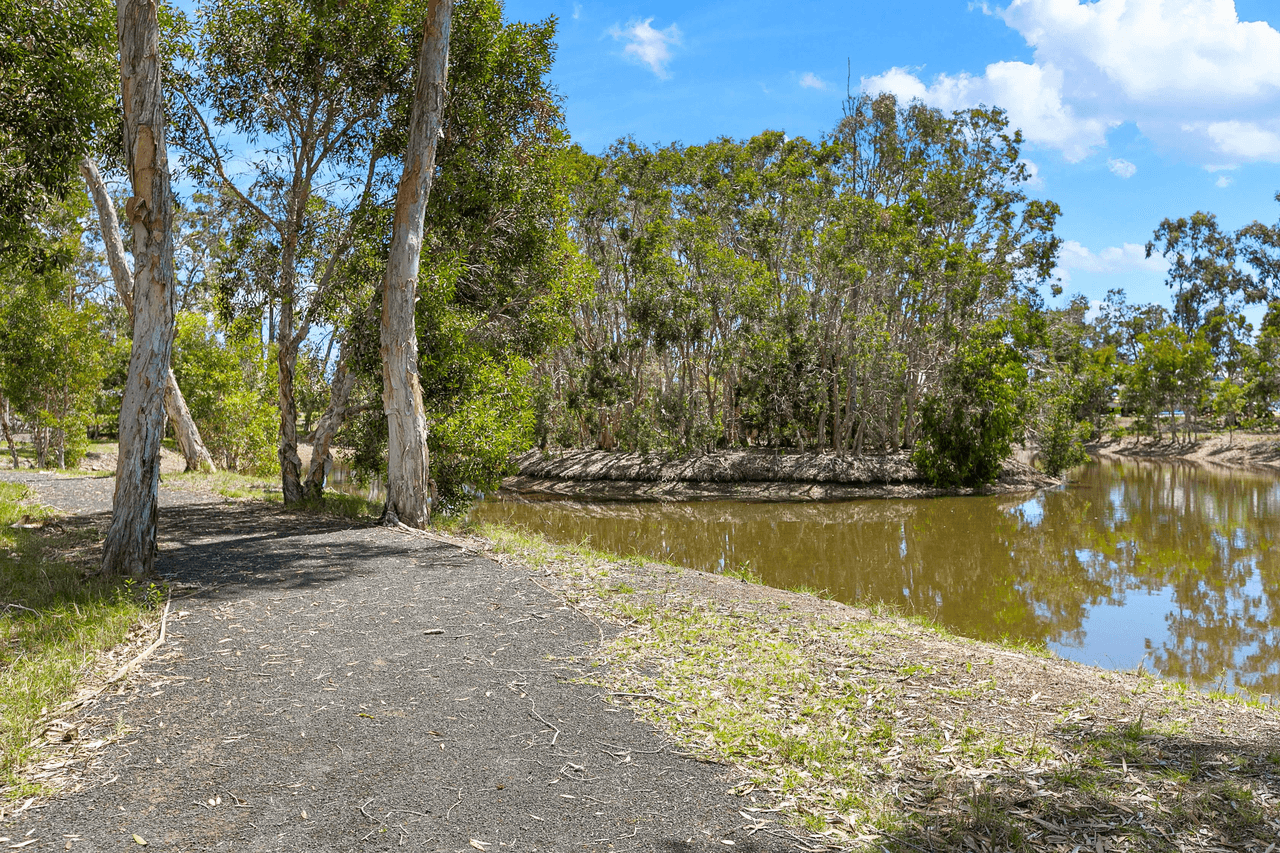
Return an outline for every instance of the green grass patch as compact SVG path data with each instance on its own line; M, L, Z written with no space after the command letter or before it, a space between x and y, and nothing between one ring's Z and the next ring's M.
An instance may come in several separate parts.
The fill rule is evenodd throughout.
M243 499L248 498L279 502L283 499L280 481L228 471L221 470L213 472L202 472L190 471L179 473L167 473L162 476L162 483L166 486L181 489L210 491L228 498Z
M96 531L67 531L52 522L50 511L27 503L26 486L0 482L0 786L1 796L16 797L37 792L22 782L18 771L36 753L31 741L39 736L46 716L70 696L92 671L100 653L122 643L159 599L159 590L128 581L106 580L85 573L86 564L50 558L53 553L97 555ZM45 526L28 529L11 527L22 520Z

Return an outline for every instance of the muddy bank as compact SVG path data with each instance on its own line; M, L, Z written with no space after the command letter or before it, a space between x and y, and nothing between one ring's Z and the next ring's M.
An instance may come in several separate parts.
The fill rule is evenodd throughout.
M1280 435L1236 432L1232 437L1225 434L1207 434L1195 440L1162 441L1133 437L1100 441L1089 446L1088 451L1095 456L1115 458L1178 459L1200 464L1246 469L1280 471Z
M1030 491L1059 483L1023 462L1009 459L998 482L981 489L939 489L922 482L907 453L868 457L840 457L824 454L781 454L773 451L745 450L724 451L686 459L668 459L659 455L600 451L563 451L547 453L535 449L515 459L518 473L503 482L502 492L529 497L560 497L590 500L634 500L663 501L732 499L766 501L814 501L868 498L905 498L965 494L989 494Z

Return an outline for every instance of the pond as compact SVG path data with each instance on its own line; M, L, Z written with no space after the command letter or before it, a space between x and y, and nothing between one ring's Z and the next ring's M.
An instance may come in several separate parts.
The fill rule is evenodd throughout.
M1264 473L1210 469L1178 462L1095 461L1074 472L1068 486L1030 495L815 503L639 503L489 500L472 511L474 520L515 524L557 540L719 572L748 568L773 587L818 589L848 604L886 603L904 613L924 615L958 634L983 639L1009 638L1044 645L1061 657L1113 669L1144 669L1197 686L1280 694L1280 561L1273 543L1280 542L1280 478Z

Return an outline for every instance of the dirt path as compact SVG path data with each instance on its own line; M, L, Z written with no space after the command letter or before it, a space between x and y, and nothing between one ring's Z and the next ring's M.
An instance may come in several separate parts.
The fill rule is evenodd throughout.
M133 687L101 698L88 710L78 743L115 732L118 737L102 749L67 748L74 763L73 789L0 819L0 841L27 850L137 850L141 838L150 849L301 851L366 850L785 850L790 842L758 833L747 838L728 770L683 757L629 711L607 705L596 689L572 683L604 631L541 587L528 572L425 537L291 514L256 503L228 503L163 488L159 570L177 589L166 645L145 664ZM30 483L43 501L105 525L113 481L6 471L5 477Z

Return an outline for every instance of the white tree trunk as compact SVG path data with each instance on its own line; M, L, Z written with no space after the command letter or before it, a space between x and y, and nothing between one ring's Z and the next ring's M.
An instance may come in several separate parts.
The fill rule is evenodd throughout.
M420 47L405 164L396 199L392 238L383 290L381 325L381 352L383 364L384 406L388 421L389 456L386 520L421 527L428 524L431 506L426 422L418 371L418 355L414 314L425 209L433 176L436 144L443 118L446 85L449 38L453 0L430 0L423 41Z
M134 270L132 350L120 416L120 439L112 519L105 541L102 572L140 577L151 571L155 552L164 396L173 336L175 283L173 262L172 201L165 137L165 122L159 58L159 30L156 4L147 0L117 0L124 127L124 150L134 191L125 208L133 232Z
M108 262L117 292L131 319L134 313L133 302L133 275L126 260L121 231L114 206L96 164L89 157L81 161L81 172L95 204ZM171 368L167 374L164 404L167 416L174 423L178 446L184 457L187 470L210 471L216 470L216 466L191 415Z

